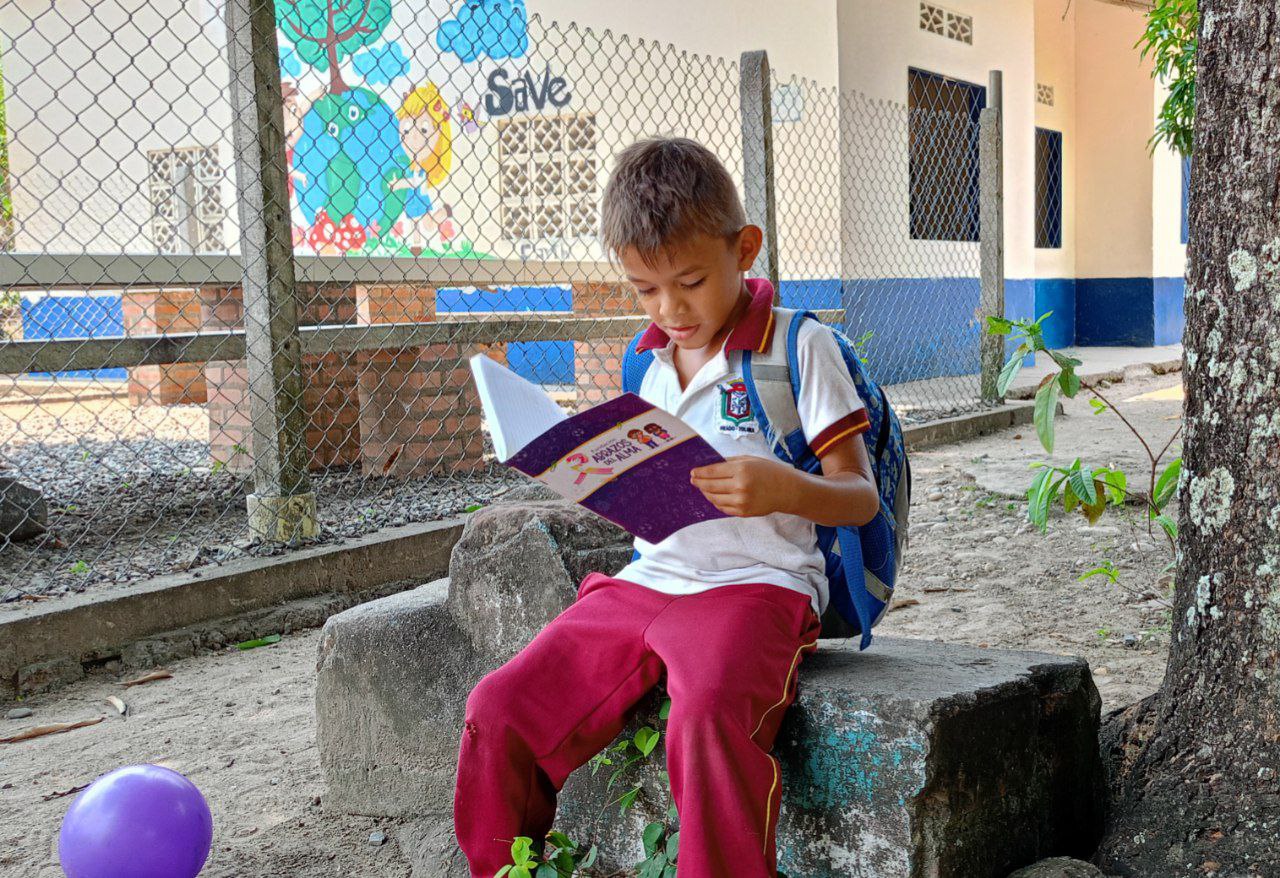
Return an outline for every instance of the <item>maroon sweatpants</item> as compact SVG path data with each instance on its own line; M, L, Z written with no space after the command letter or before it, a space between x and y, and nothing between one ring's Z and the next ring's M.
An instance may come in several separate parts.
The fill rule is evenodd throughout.
M769 753L785 711L795 696L797 669L804 655L816 647L820 624L807 596L769 583L726 586L691 595L674 596L594 572L580 584L577 599L510 661L481 680L468 698L460 751L455 799L455 831L474 878L490 878L509 861L512 840L523 835L538 841L552 828L557 794L571 773L617 737L638 702L665 674L672 705L666 728L667 765L680 825L678 878L773 878L776 874L775 830L781 798L780 765Z

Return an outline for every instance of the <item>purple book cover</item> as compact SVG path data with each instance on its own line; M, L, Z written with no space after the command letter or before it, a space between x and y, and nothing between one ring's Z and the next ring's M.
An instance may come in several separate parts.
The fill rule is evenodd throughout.
M689 481L692 468L722 461L723 457L682 420L632 394L626 394L565 419L531 440L505 462L646 541L657 543L684 527L706 520L726 517Z

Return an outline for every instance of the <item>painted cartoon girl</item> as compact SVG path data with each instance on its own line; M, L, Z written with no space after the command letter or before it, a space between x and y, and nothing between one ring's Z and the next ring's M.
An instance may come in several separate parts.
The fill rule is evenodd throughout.
M645 426L645 431L651 435L655 436L665 442L671 441L673 437L657 423L651 423Z
M437 236L443 246L461 234L462 230L449 206L442 202L436 207L430 194L429 189L438 190L448 177L453 163L453 138L450 109L441 96L437 85L428 81L406 94L397 113L401 142L409 161L410 172L407 177L392 184L393 188L407 188L411 190L405 204L405 213L410 225L409 236L413 242L425 247Z

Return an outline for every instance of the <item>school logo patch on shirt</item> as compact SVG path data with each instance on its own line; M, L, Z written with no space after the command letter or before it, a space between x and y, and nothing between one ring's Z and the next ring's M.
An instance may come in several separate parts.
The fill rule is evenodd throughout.
M738 378L717 385L720 391L720 421L718 428L720 433L731 435L754 434L758 432L759 427L753 416L749 397L744 382Z

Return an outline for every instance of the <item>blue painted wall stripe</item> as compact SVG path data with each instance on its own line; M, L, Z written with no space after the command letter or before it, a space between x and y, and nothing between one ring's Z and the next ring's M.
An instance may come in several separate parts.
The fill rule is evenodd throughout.
M1183 277L1160 277L1153 280L1154 314L1154 343L1159 345L1181 344L1185 322L1184 309L1185 282Z
M1040 278L1034 281L1035 318L1052 311L1052 316L1042 324L1046 346L1052 349L1073 346L1076 338L1076 280L1069 278L1050 279Z

